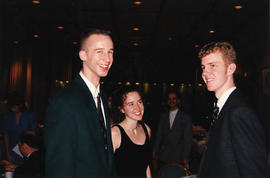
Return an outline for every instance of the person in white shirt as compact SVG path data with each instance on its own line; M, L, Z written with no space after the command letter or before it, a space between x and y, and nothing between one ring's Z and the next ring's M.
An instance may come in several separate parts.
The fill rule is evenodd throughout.
M169 163L178 163L182 165L187 168L188 166L188 158L191 150L192 138L192 120L190 115L183 111L179 109L180 99L178 92L174 91L169 91L167 94L167 101L169 108L169 110L161 114L161 115L156 135L155 141L153 147L153 156L155 168L156 169L165 165Z

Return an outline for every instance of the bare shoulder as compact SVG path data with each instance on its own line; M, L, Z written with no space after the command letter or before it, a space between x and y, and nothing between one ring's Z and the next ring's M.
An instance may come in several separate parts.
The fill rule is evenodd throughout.
M111 131L112 137L117 137L121 136L121 134L120 129L116 126L112 126Z
M116 126L112 126L111 131L112 140L114 151L120 147L121 141L121 133L120 129Z
M151 137L151 130L149 126L145 123L143 124L146 126L148 133L149 137Z

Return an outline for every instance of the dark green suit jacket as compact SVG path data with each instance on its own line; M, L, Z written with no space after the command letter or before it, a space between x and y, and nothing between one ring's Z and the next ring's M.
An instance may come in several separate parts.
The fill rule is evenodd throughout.
M108 119L109 117L108 112L107 101L105 101L103 93L101 91L101 95L105 111L108 143L108 152L105 152L104 143L101 126L99 122L99 118L95 103L91 93L80 75L77 75L75 79L71 82L69 86L60 91L51 99L47 109L44 132L44 136L46 152L45 168L46 178L50 178L55 177L59 178L74 177L78 178L97 177L113 177L115 174L113 159L113 150L112 146L110 125Z

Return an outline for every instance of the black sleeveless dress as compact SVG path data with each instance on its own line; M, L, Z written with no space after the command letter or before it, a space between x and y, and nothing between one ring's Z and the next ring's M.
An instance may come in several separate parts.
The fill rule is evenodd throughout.
M119 177L134 178L146 178L146 171L147 167L150 163L151 159L151 147L149 137L146 126L141 122L139 122L142 126L146 136L145 143L142 145L138 145L133 143L120 125L114 125L116 126L120 129L121 135L121 143L119 148L115 150L115 161L117 172Z

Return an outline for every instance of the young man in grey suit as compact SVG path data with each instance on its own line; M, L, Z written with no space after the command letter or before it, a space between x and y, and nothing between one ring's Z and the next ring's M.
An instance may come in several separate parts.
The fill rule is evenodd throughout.
M167 95L169 110L165 112L161 115L156 135L156 138L153 147L153 154L155 169L164 165L168 163L178 163L183 164L186 168L188 165L188 160L189 154L191 150L192 138L192 120L190 116L179 108L180 100L177 91L170 91ZM159 165L156 165L158 161Z
M209 132L206 149L202 158L198 178L211 178L215 177L230 178L262 178L268 176L267 156L266 141L263 128L255 113L245 101L244 101L235 85L233 75L236 69L236 54L232 45L226 42L217 42L215 43L210 43L203 46L199 53L199 58L201 59L202 77L207 86L207 89L214 92L217 99L217 106L219 109Z
M112 39L108 31L97 29L92 29L82 34L79 56L82 61L82 68L80 72L68 86L58 93L51 99L47 109L44 132L46 155L45 170L46 178L60 177L65 178L70 177L74 178L113 177L114 174L113 153L111 138L111 133L109 121L107 102L104 97L103 93L100 89L100 78L107 76L109 70L113 62L113 53L114 49Z

